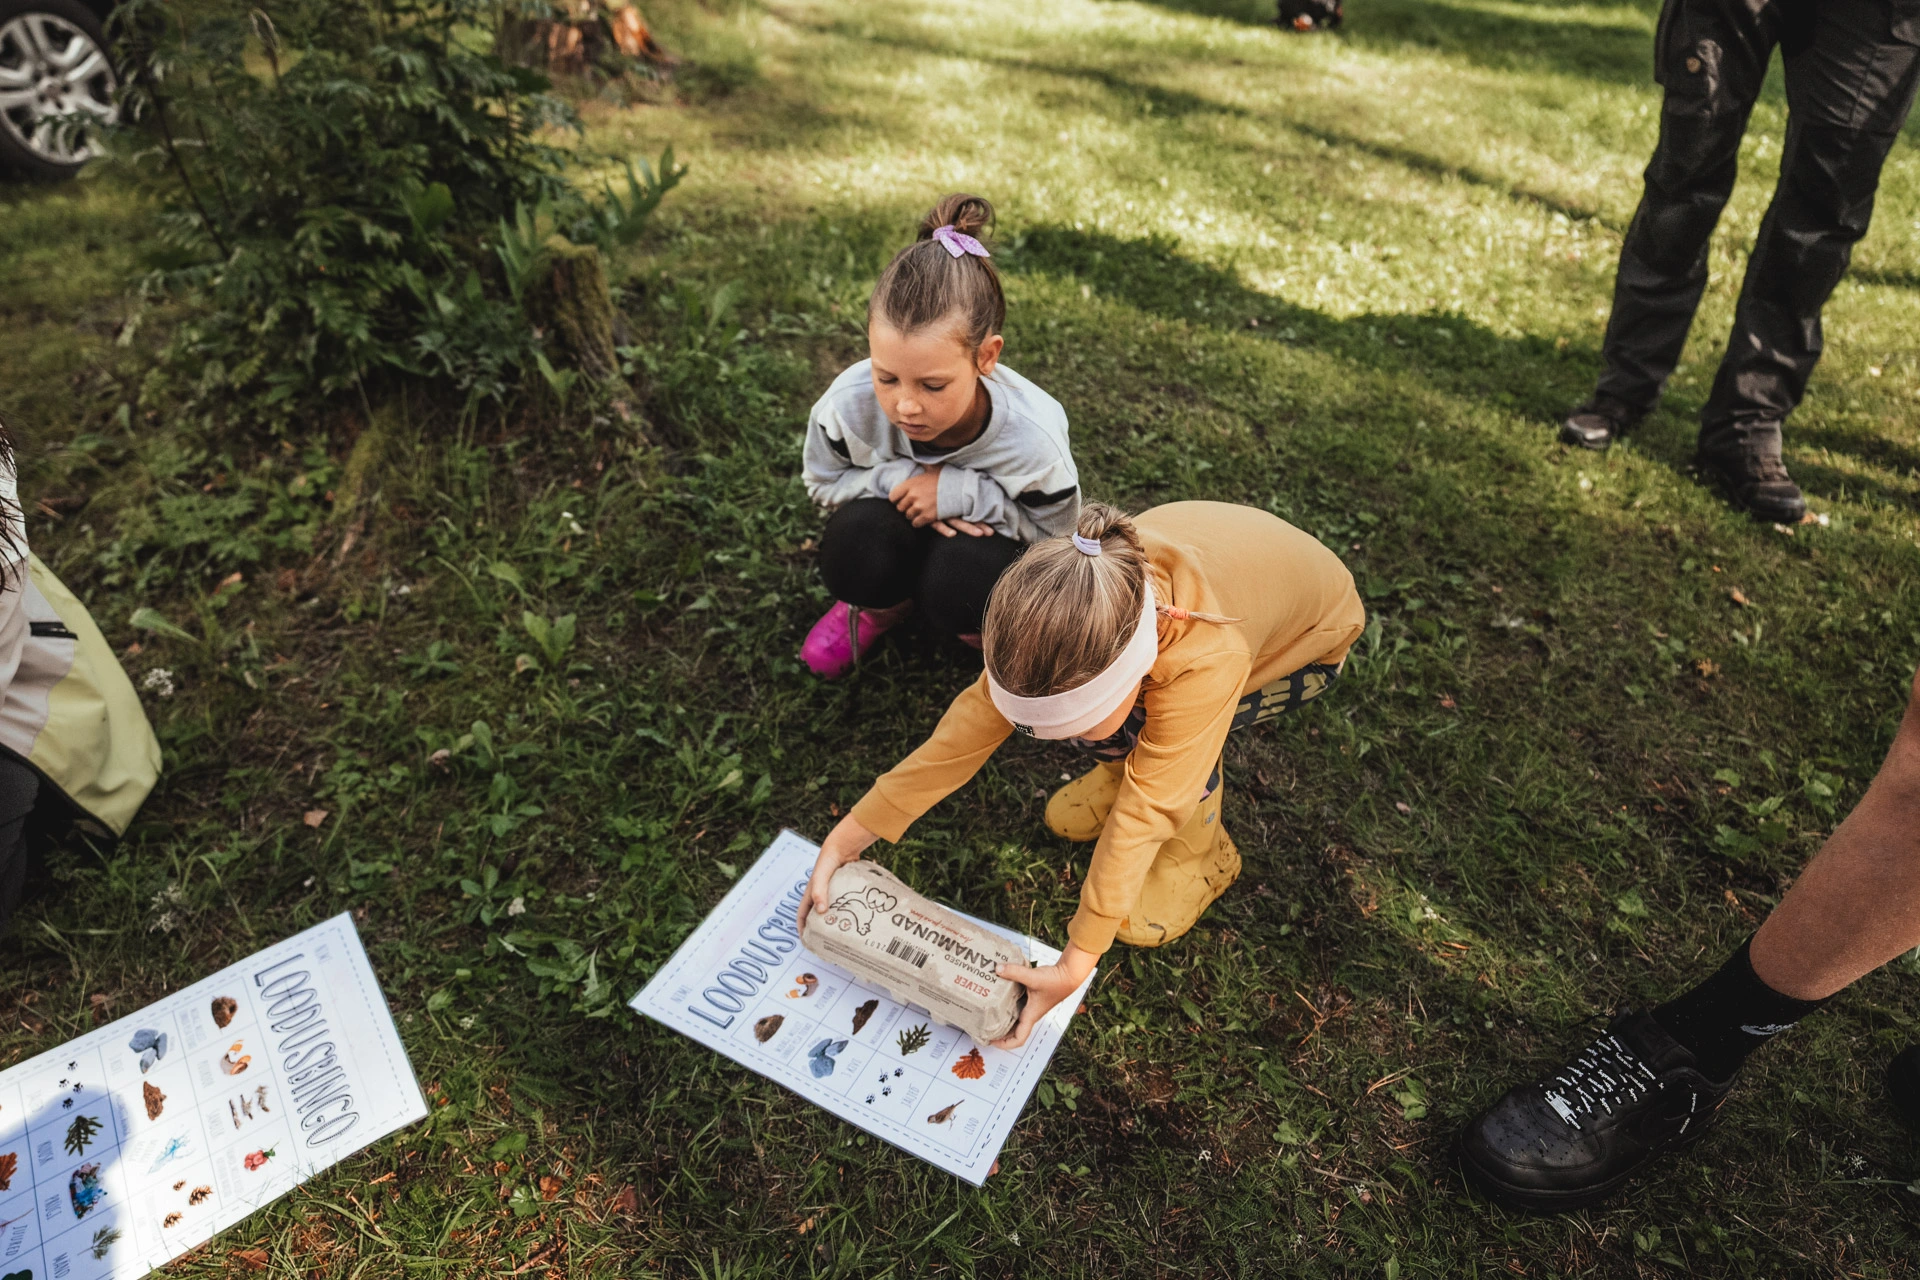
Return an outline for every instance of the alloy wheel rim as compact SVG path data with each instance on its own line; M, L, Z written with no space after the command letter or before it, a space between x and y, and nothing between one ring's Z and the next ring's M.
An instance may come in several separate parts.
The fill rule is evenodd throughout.
M94 127L111 123L115 117L114 97L118 84L109 58L99 43L77 25L55 14L28 12L0 25L0 127L38 159L60 165L76 165L97 155Z

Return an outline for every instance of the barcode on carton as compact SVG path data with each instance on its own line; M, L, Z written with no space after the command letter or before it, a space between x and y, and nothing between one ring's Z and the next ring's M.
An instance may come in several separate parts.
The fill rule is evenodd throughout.
M902 939L896 938L888 942L887 953L917 967L923 967L929 956L927 951L913 946Z

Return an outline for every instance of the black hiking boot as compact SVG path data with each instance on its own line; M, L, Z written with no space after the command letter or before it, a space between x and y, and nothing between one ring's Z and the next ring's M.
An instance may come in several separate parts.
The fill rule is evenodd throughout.
M1574 409L1562 423L1558 437L1560 443L1596 451L1606 450L1616 439L1624 436L1644 418L1645 414L1604 393L1596 393L1591 399Z
M1554 1077L1511 1091L1465 1127L1459 1139L1460 1158L1469 1179L1502 1205L1536 1211L1561 1212L1587 1207L1603 1199L1661 1154L1693 1143L1709 1128L1733 1081L1712 1082L1695 1067L1692 1053L1677 1042L1645 1012L1626 1009L1616 1016L1606 1031Z
M1787 525L1800 524L1807 510L1803 493L1790 477L1782 461L1781 429L1779 423L1747 423L1702 432L1695 463L1705 477L1717 483L1735 508L1747 511L1755 520Z

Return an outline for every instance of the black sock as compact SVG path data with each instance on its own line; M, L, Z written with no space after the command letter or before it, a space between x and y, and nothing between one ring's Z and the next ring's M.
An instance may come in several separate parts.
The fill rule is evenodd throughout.
M1695 1055L1699 1067L1711 1080L1730 1079L1750 1053L1825 1004L1826 1000L1806 1001L1784 995L1767 986L1754 972L1749 957L1750 938L1709 978L1652 1011L1653 1020Z

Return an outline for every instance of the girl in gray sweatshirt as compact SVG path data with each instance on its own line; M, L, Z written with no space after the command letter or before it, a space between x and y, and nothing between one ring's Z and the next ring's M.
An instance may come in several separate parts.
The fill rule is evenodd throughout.
M1030 541L1072 530L1081 497L1063 408L1048 394L1000 362L1005 303L998 275L978 237L992 217L992 206L980 197L956 194L943 199L922 221L917 241L897 255L883 273L869 303L869 358L843 371L812 409L804 449L804 480L811 497L831 514L820 541L820 571L836 602L811 629L801 655L816 675L835 679L917 605L931 627L976 646L987 596L1000 573Z

